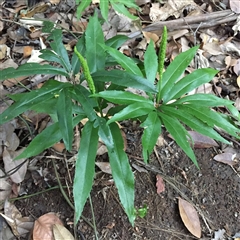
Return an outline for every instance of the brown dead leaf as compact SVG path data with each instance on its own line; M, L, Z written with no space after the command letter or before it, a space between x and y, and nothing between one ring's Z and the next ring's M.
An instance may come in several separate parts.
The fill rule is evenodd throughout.
M37 219L34 224L33 233L33 240L54 240L53 235L53 226L56 224L63 225L56 213L51 212L46 214L45 214Z
M213 158L215 161L221 162L227 164L231 166L235 165L237 162L235 161L236 153L224 152L226 153L222 153L217 155Z
M192 139L194 143L194 148L206 148L215 147L213 146L217 147L219 145L214 140L197 132L193 131L188 131L188 132Z
M3 207L3 204L4 202L9 196L11 192L11 184L7 181L8 177L3 177L4 175L3 171L0 168L0 185L1 189L0 194L0 211Z
M23 57L26 58L30 56L32 52L33 49L35 49L31 46L24 46L23 49Z
M159 194L165 191L165 185L162 177L158 174L156 176L156 180L157 194Z
M163 7L159 8L159 3L153 3L151 8L150 9L149 18L154 22L159 21L163 21L167 19L167 18L171 16L175 16L175 18L180 18L178 17L182 14L180 13L186 9L189 9L190 6L192 10L193 9L196 8L196 5L193 0L186 0L182 1L176 0L168 0Z
M3 156L4 166L6 172L10 172L15 169L18 171L16 171L10 175L11 180L16 183L20 183L23 181L26 174L28 163L29 162L25 160L27 159L20 159L15 161L14 158L21 154L22 151L23 153L24 148L17 151L13 151L9 150L7 150L6 146L3 152ZM19 167L20 166L22 167Z
M108 162L95 162L96 165L100 168L102 172L110 174L112 174L111 167L110 168L110 163Z
M194 207L191 204L179 197L178 199L178 203L180 215L182 220L184 224L191 234L193 234L195 237L200 238L201 236L201 228L199 219L198 214Z
M4 208L4 216L2 213L2 215L8 223L10 226L15 236L18 237L23 236L30 232L33 227L33 221L28 217L22 217L21 213L18 210L13 203L9 202L10 201L5 201Z
M51 147L58 152L62 153L65 149L65 147L64 143L58 142L60 143L56 143Z
M59 224L54 224L53 227L54 240L74 240L74 238L70 232L63 226Z

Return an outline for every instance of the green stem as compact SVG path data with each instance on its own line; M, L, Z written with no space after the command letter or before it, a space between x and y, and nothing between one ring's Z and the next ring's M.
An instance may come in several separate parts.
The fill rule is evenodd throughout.
M159 62L158 66L159 80L157 86L158 91L157 98L157 104L159 104L161 100L161 99L162 79L164 67L165 58L166 54L167 40L167 30L166 26L164 26L162 34L162 39L160 45L159 53L158 54Z

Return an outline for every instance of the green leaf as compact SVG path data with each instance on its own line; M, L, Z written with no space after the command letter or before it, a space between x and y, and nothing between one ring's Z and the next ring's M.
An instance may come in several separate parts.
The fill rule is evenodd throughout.
M111 82L117 85L122 86L135 88L141 90L148 92L156 92L156 87L150 82L146 79L140 76L135 75L124 71L118 70L113 70L109 71L99 71L95 73L92 74L92 79L93 77L94 81L107 82Z
M71 61L72 69L74 74L75 74L79 73L80 69L80 65L81 65L78 57L74 51L73 54ZM76 45L77 51L79 52L83 55L85 55L85 32L83 35L78 41Z
M90 5L92 0L76 0L77 5L78 4L80 3L80 4L77 8L77 18L80 18L81 16L81 15L86 8Z
M85 36L86 50L85 55L87 63L91 73L104 69L105 65L105 61L106 55L103 49L100 45L100 44L104 44L104 37L101 26L98 20L97 14L95 13L93 17L91 17L89 21L88 26L85 32Z
M161 95L163 96L169 93L172 89L174 85L180 78L184 72L187 67L190 63L199 47L197 46L190 49L189 50L178 55L168 67L164 73L163 74L162 83L161 87L162 87L161 91L162 93Z
M119 128L115 123L108 125L103 121L99 128L99 137L103 140L107 147L113 178L117 188L121 202L128 217L131 224L133 225L135 220L134 201L134 176L131 169L128 158L124 150L124 146L122 136Z
M190 146L189 139L191 139L191 138L186 130L182 125L175 117L166 115L166 114L160 112L158 113L161 118L164 125L167 130L172 136L175 140L176 142L186 154L193 162L199 169L199 167L196 158L192 149Z
M105 21L108 21L109 5L109 0L101 0L100 2L100 6L101 14Z
M136 17L131 14L130 13L123 4L119 3L114 3L116 2L111 1L112 6L115 11L119 13L124 15L133 20L135 20L138 18Z
M198 94L188 95L183 97L172 103L170 104L176 106L186 104L195 104L200 106L211 107L224 106L228 106L234 104L234 102L226 99L223 99L211 94L206 94L196 93Z
M14 100L16 102L10 106L1 114L0 115L0 125L11 120L27 110L32 109L33 107L41 102L47 101L49 99L53 98L60 90L60 89L71 86L71 84L69 83L61 83L57 81L51 80L49 80L49 81L45 83L41 89L36 90L26 93L17 94L13 95L10 95L10 98Z
M193 115L197 118L204 122L209 126L212 127L216 126L221 128L227 132L229 134L239 139L240 137L235 133L240 133L240 129L237 128L233 125L219 113L205 107L200 106L191 104L185 104L183 105L178 105L178 108L181 109L186 112Z
M123 4L129 8L134 8L140 10L140 8L136 5L136 1L134 0L119 0L121 1L117 0L118 1L115 0L111 0L111 2L121 2L119 3Z
M70 73L71 71L71 65L69 60L67 51L64 45L63 46L62 37L62 31L59 29L54 29L50 35L47 40L50 41L50 45L52 49L57 54L55 55L59 58L59 62L60 60L62 66Z
M178 119L192 129L204 135L216 140L229 144L230 143L226 140L211 127L210 127L205 123L200 120L194 116L183 110L179 109L176 108L170 105L162 105L161 108L162 111L166 114L170 116L172 115Z
M108 124L112 123L112 122L124 120L128 119L132 119L141 116L146 115L155 110L153 103L142 102L138 102L127 106L121 111L115 114L108 122Z
M137 102L143 102L152 103L152 101L139 95L134 94L130 92L124 91L110 90L108 91L103 91L96 94L91 95L91 96L96 97L100 97L105 99L113 103L120 104L128 105Z
M117 49L125 42L129 39L127 36L123 35L117 35L109 39L105 42L105 46L106 45L112 48Z
M75 207L75 224L77 223L82 213L83 208L89 195L92 188L93 180L95 172L95 160L97 151L98 141L98 128L94 128L92 122L88 121L83 128L81 138L80 144L80 148L77 156L75 174L73 188L73 192Z
M62 75L68 77L70 77L69 76L65 69L61 68L57 68L56 66L46 65L48 64L41 65L37 63L27 63L20 66L16 69L12 68L12 67L5 69L1 70L0 79L1 80L5 80L13 78L16 78L24 76L28 76L38 74L51 74Z
M158 58L155 51L154 45L152 40L151 40L144 55L144 67L147 79L152 83L154 83L156 77L158 66Z
M140 126L144 128L144 131L142 137L143 154L144 162L147 163L149 156L153 150L153 149L156 144L158 138L161 132L161 122L157 113L155 112L150 112L146 119Z
M87 89L80 85L75 85L74 88L74 90L76 94L72 96L75 100L76 100L81 104L83 109L87 116L90 121L94 121L95 120L97 115L96 114L94 108L95 107L97 106L95 99L88 97L90 96L90 92Z
M122 53L116 49L109 47L105 45L102 45L103 49L107 51L111 56L115 58L118 63L128 72L139 76L143 76L142 72L141 71L138 67L135 62L132 58L126 56Z
M215 70L210 68L207 68L203 69L198 69L190 74L189 74L180 80L172 87L171 91L168 91L168 93L164 94L162 98L163 99L163 103L167 103L169 101L173 99L176 99L189 92L195 89L201 85L208 82L212 80L212 79L218 71Z
M65 88L59 94L57 105L57 111L59 126L61 133L63 137L64 145L65 143L66 150L70 151L72 147L73 135L73 122L72 105L73 105L72 101L72 97L70 93L69 89Z
M51 147L62 139L62 135L59 126L58 122L56 122L46 128L33 139L28 146L15 160L17 160L23 158L29 158L33 156L35 156L39 154L45 150ZM75 126L86 116L82 115L79 115L73 119L74 126Z

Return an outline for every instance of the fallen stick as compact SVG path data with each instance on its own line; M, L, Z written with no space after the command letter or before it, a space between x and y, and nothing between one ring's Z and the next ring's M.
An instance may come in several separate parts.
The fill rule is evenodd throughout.
M192 16L166 21L158 21L160 22L153 23L142 29L142 31L138 31L132 33L128 35L131 39L139 35L144 31L148 32L152 32L161 30L165 25L169 31L172 31L178 29L188 29L207 28L217 26L217 25L233 21L235 21L239 15L240 14L236 14L230 10L224 10L222 11L221 11L210 13L200 15L196 16Z

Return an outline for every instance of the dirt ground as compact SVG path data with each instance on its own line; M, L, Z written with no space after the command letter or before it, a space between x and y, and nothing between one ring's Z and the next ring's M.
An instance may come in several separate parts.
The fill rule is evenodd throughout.
M196 167L165 133L164 135L165 145L156 149L160 159L156 159L156 154L152 154L150 162L146 167L142 165L140 137L142 133L141 129L138 125L127 123L124 129L127 137L127 150L135 176L135 205L137 209L147 205L148 211L144 218L137 217L134 228L130 225L118 198L117 190L111 180L111 175L102 173L96 166L96 176L93 189L91 193L91 197L95 221L99 239L133 239L138 240L143 239L147 240L162 239L197 239L188 232L181 219L178 208L178 197L185 199L195 207L199 214L202 230L202 239L214 239L214 232L222 229L226 229L225 238L220 239L231 239L235 234L240 232L240 189L239 164L234 167L234 171L230 166L214 161L213 158L219 150L211 148L194 150L199 163L200 171ZM65 200L58 188L32 197L16 201L15 204L24 216L31 216L35 219L48 212L57 212L64 223L73 233L73 226L74 212ZM44 166L48 174L48 182L39 176L35 170L28 174L22 185L29 194L37 193L50 187L57 186L56 180L51 159L45 158L40 161L38 166ZM58 168L58 174L64 186L70 185L75 169L70 165L66 166L64 159L69 157L58 155L54 152L48 152L45 156L54 156L59 158L54 160ZM78 239L97 239L93 229L85 220L81 219L77 227ZM156 189L156 177L157 173L163 177L165 184L165 191L158 196ZM93 223L93 215L89 201L84 208L83 215L87 221ZM66 192L72 201L71 189L66 188ZM98 159L107 162L107 154Z

